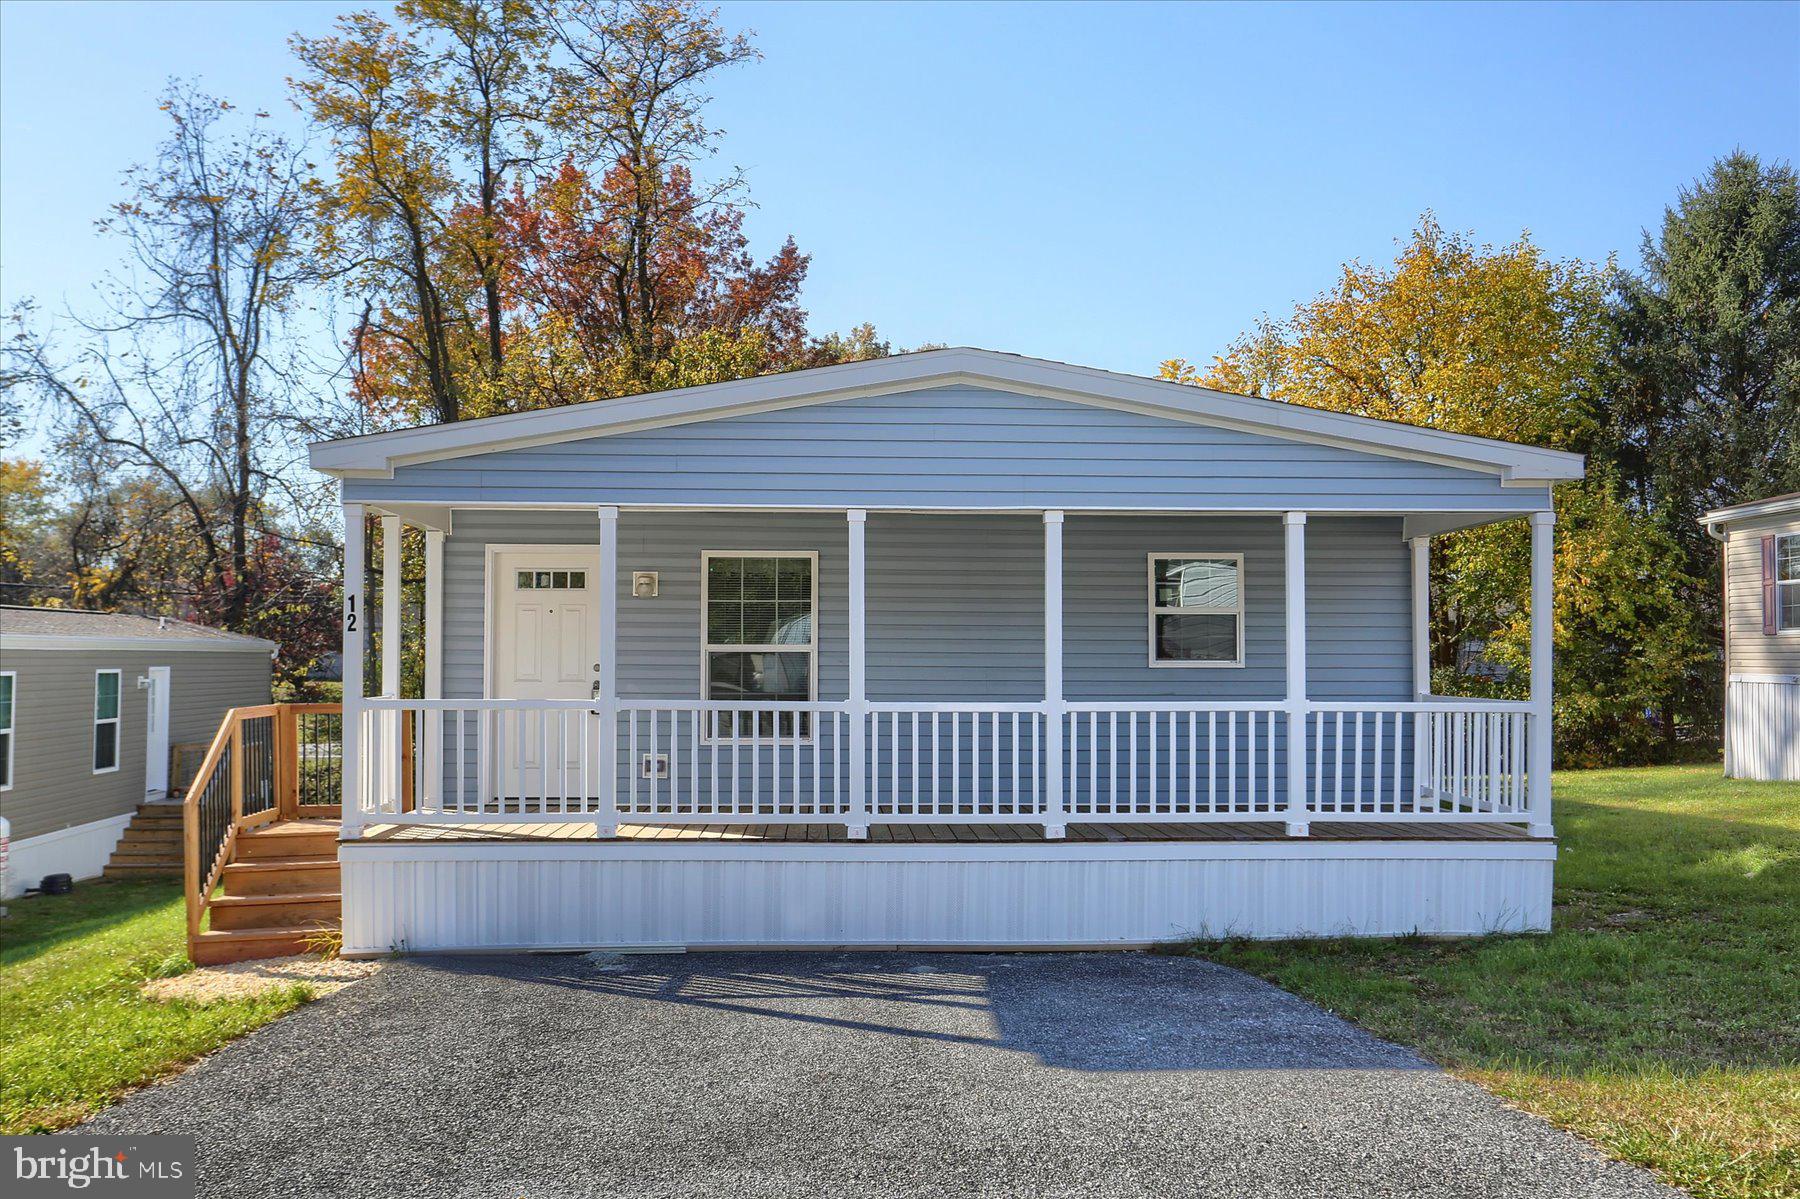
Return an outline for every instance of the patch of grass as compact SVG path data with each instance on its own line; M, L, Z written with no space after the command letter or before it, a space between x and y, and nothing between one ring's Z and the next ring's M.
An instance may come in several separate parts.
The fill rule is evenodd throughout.
M149 1082L298 1006L307 997L300 987L251 999L208 1003L159 1003L143 998L139 988L147 978L175 975L192 968L185 951L185 914L178 883L165 880L82 882L70 896L41 896L10 902L8 916L0 920L0 1134L44 1132L74 1124L115 1101L124 1092Z
M1556 822L1561 843L1552 934L1436 942L1422 939L1212 943L1192 951L1266 977L1390 1039L1409 1044L1458 1073L1707 1199L1800 1195L1800 784L1734 782L1709 766L1573 772L1555 779Z

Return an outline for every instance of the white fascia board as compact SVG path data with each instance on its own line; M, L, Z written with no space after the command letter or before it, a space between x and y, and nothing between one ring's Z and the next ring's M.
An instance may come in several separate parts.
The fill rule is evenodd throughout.
M637 396L317 443L310 447L311 466L336 478L391 477L395 467L506 449L519 449L569 440L964 383L1177 420L1214 425L1491 472L1534 485L1583 477L1585 460L1581 455L1231 394L1169 382L974 349L953 349L918 353Z
M1707 512L1698 521L1703 525L1724 524L1792 513L1800 514L1800 495L1786 495L1724 507Z
M198 639L188 640L148 637L106 636L99 637L52 634L0 634L0 649L20 650L86 650L116 652L154 651L172 653L253 653L266 655L278 649L278 643L265 639L245 637L230 641L219 641Z

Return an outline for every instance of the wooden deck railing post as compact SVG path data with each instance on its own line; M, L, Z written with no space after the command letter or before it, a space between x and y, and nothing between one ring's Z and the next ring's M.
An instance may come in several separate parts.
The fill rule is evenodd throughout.
M204 779L197 773L195 785L191 786L183 802L183 824L184 892L186 911L187 934L190 946L199 933L203 904L199 841L200 835L198 802Z
M232 724L230 748L231 760L229 780L233 829L241 825L244 815L245 760L243 750L243 721L235 709L228 717Z
M274 763L273 773L278 813L281 819L292 819L297 815L298 799L298 759L297 714L291 705L283 704L277 706L272 724Z

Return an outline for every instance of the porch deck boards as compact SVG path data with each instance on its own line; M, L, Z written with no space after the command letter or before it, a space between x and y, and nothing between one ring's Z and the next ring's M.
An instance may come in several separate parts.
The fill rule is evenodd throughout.
M459 823L442 825L376 824L364 827L362 841L379 843L593 841L592 822L498 823ZM1072 823L1067 826L1067 842L1228 842L1289 841L1284 825L1278 822L1134 823ZM1538 841L1522 826L1494 823L1327 822L1314 819L1309 839L1325 841ZM809 824L748 824L668 825L620 824L618 839L638 841L731 841L785 843L814 842L851 843L843 825ZM871 824L867 843L908 843L919 844L1045 842L1039 825L979 824Z

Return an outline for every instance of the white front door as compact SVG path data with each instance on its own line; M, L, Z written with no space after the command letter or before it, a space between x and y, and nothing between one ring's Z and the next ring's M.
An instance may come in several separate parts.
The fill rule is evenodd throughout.
M147 695L145 788L147 798L158 799L167 797L169 783L171 688L171 667L149 667L143 682Z
M597 647L598 549L547 547L533 550L507 550L495 554L492 584L494 645L490 668L490 688L493 698L581 700L594 698L599 674ZM590 758L596 747L595 716L586 710L570 712L499 711L488 729L495 795L518 798L578 798L582 793L584 745ZM597 785L590 770L587 791Z

